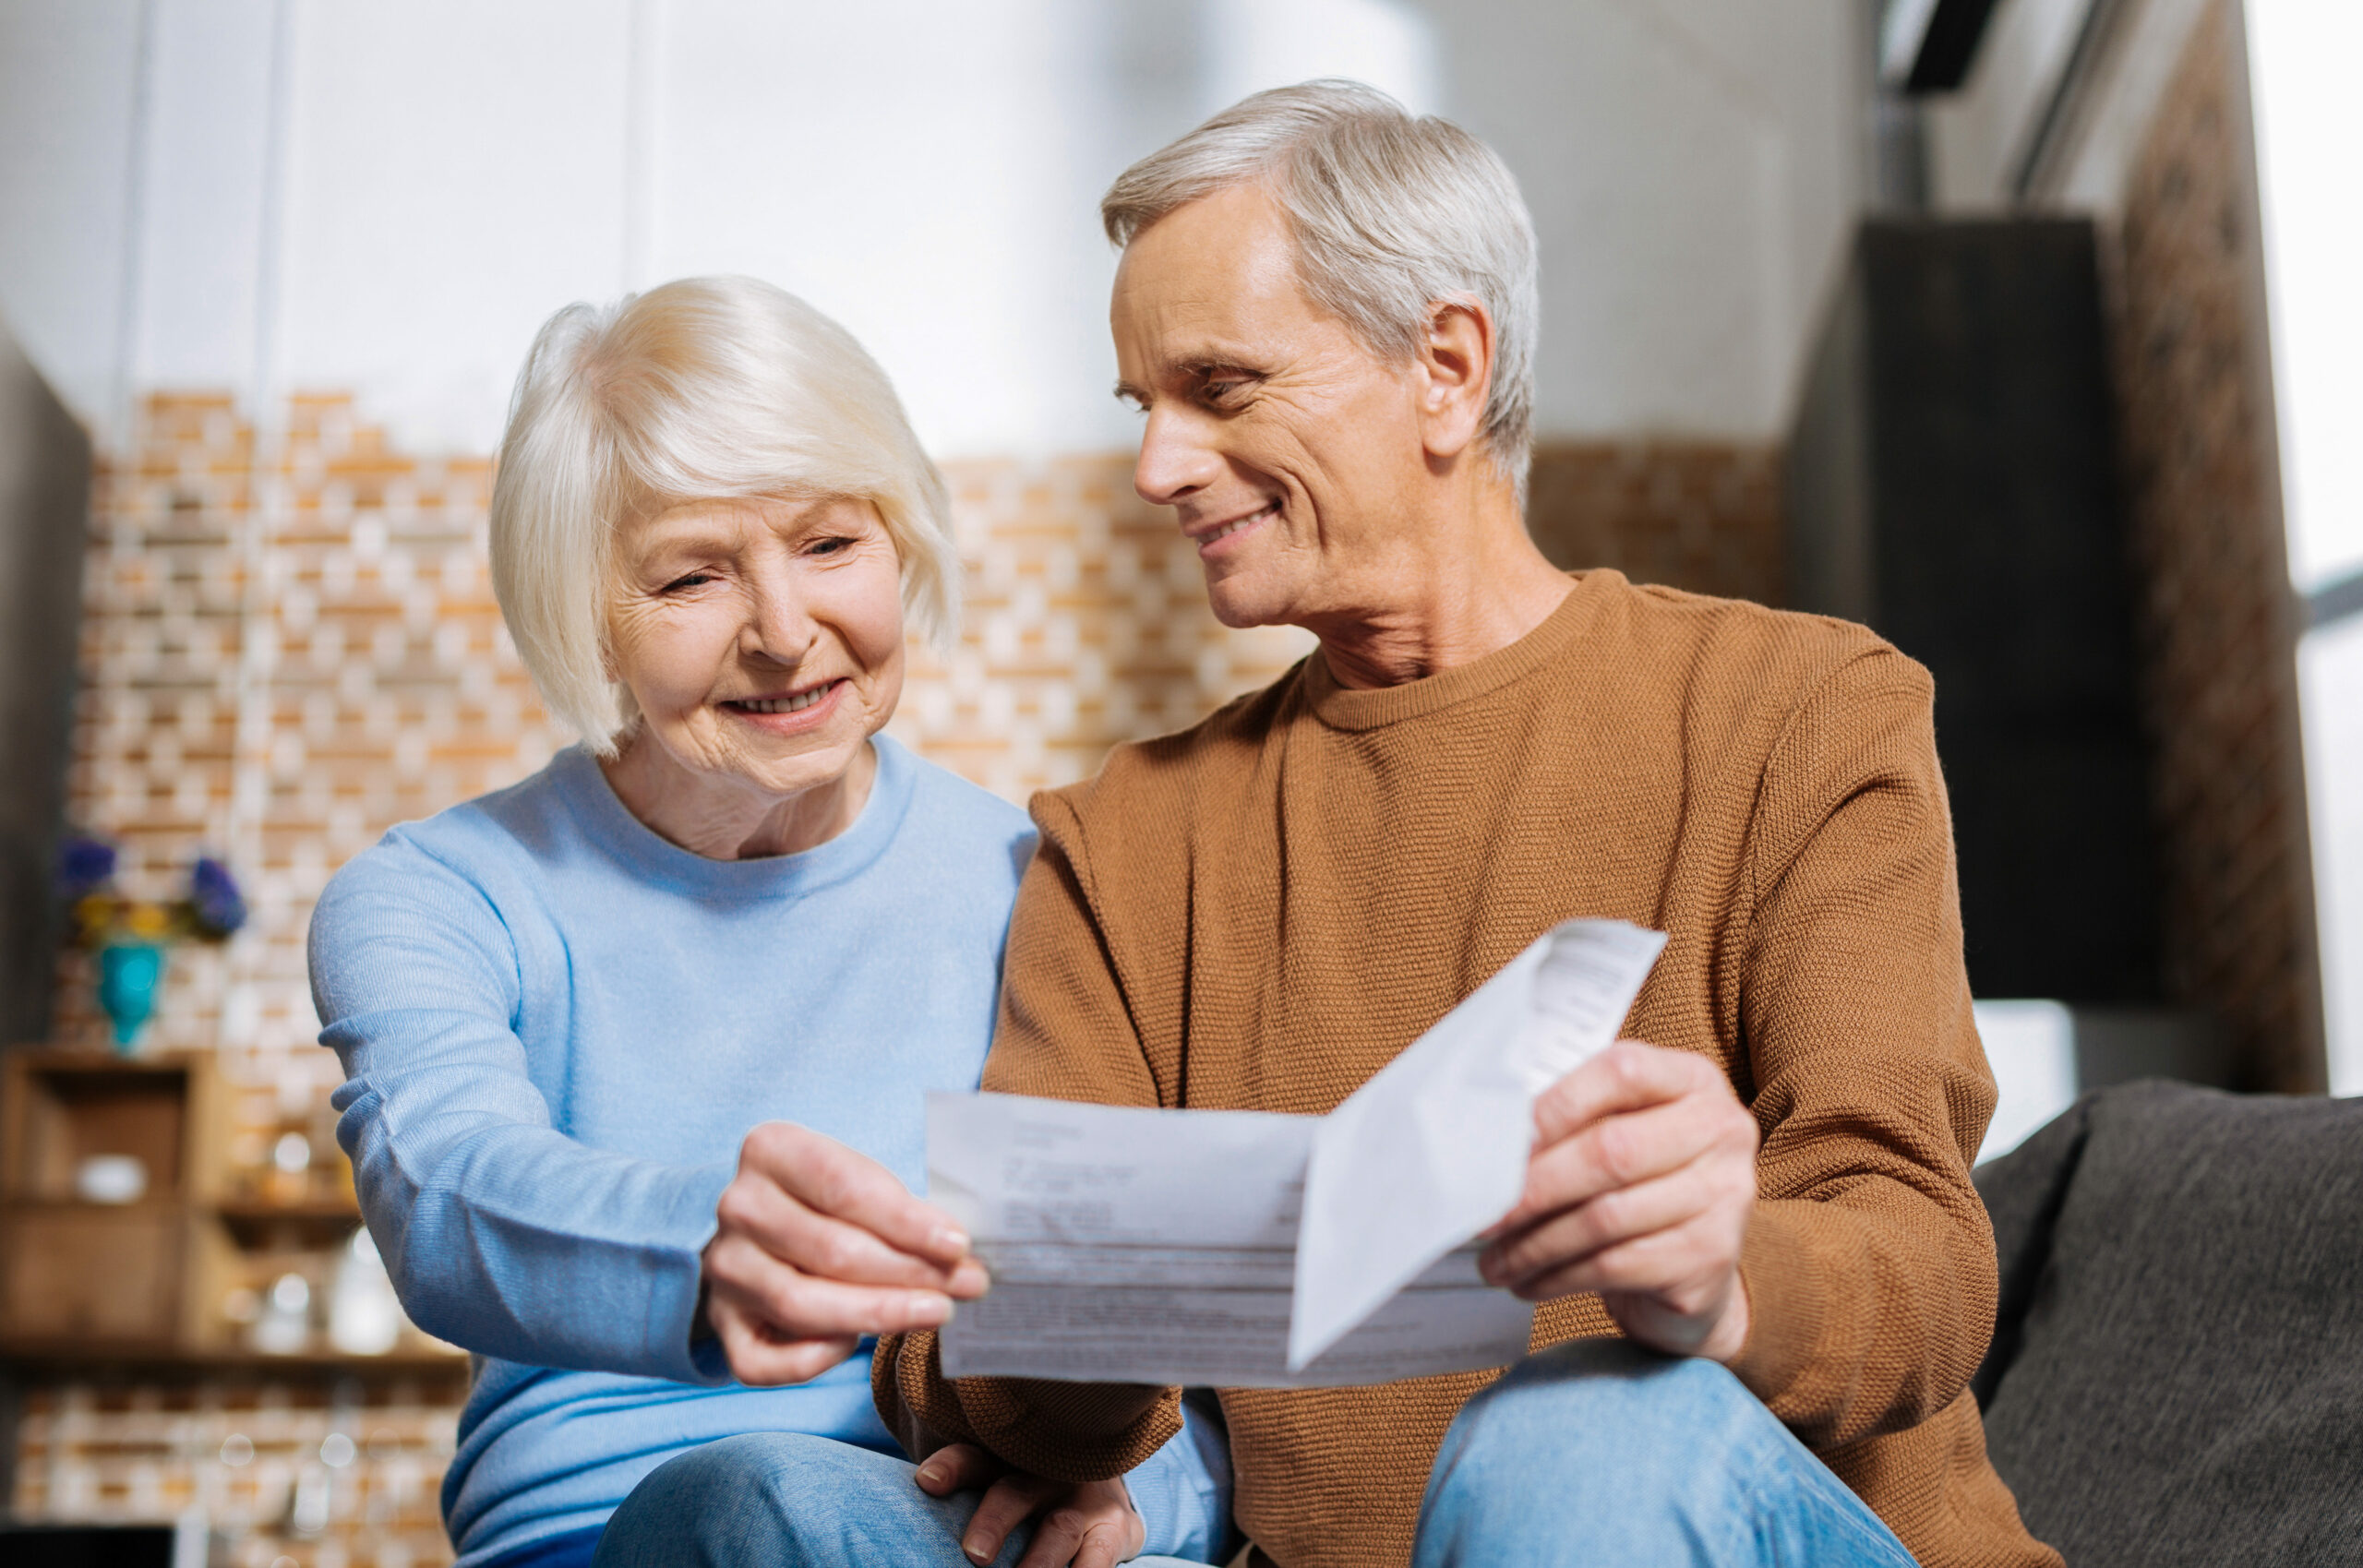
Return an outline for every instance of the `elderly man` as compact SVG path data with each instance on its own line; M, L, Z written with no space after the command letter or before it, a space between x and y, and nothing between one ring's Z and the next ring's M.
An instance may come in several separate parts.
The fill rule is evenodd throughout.
M1622 1042L1542 1097L1525 1195L1485 1254L1489 1278L1539 1303L1533 1356L1508 1371L1351 1389L1223 1391L1239 1524L1259 1562L1304 1568L1402 1563L2050 1564L1987 1462L1969 1383L1991 1329L1996 1261L1968 1167L1995 1099L1971 1016L1926 674L1862 628L1551 568L1522 527L1536 317L1532 230L1510 174L1481 143L1362 88L1320 83L1253 97L1127 171L1102 205L1122 260L1110 312L1124 395L1146 414L1135 483L1198 546L1214 610L1228 625L1302 625L1321 647L1286 677L1182 734L1118 749L1096 780L1035 801L1041 843L1015 911L989 1089L1124 1104L1325 1113L1543 930L1572 916L1618 916L1670 933ZM931 1333L884 1340L872 1361L877 1403L935 1494L990 1484L960 1542L970 1560L1024 1559L1098 1568L1140 1549L1118 1478L1180 1430L1179 1389L942 1378Z

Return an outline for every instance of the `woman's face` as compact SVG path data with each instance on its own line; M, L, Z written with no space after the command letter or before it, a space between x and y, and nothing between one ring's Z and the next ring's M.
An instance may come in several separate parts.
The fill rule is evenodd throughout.
M627 526L618 543L618 559L608 619L615 674L630 690L642 713L640 743L653 743L687 772L783 799L839 779L894 712L903 686L905 652L897 554L876 509L866 501L825 497L818 500L737 499L687 503Z

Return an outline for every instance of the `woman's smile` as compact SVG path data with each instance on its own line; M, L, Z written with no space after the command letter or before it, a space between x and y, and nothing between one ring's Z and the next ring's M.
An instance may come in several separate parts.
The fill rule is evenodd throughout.
M826 724L834 714L839 694L850 684L846 677L836 677L809 686L773 695L722 700L715 705L732 716L775 736L800 735Z

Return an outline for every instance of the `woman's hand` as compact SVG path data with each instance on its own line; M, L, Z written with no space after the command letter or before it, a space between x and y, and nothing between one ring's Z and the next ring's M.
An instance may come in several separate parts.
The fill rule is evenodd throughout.
M963 1551L974 1563L988 1564L998 1556L1009 1534L1030 1518L1038 1520L1034 1535L1017 1568L1111 1568L1138 1555L1145 1543L1145 1526L1122 1478L1077 1484L1055 1481L1012 1469L980 1448L966 1443L947 1446L931 1454L917 1470L918 1484L932 1496L944 1497L962 1490L989 1488L960 1540Z
M736 1378L751 1386L807 1382L853 1353L862 1336L935 1327L947 1321L953 1300L981 1296L989 1281L981 1265L968 1255L968 1239L944 1212L916 1198L883 1166L838 1142L794 1124L773 1122L755 1127L742 1145L738 1172L717 1203L718 1230L702 1253L703 1311Z

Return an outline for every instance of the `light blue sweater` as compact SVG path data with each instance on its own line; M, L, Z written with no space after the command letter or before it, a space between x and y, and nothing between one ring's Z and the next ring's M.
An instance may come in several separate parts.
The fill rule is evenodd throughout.
M671 845L627 812L587 752L573 748L522 784L396 830L334 876L313 916L309 953L314 1001L348 1078L334 1098L368 1224L413 1320L479 1358L442 1498L462 1566L602 1521L647 1472L687 1447L745 1431L796 1430L899 1453L872 1410L864 1350L810 1384L757 1390L732 1383L715 1345L691 1342L702 1250L745 1132L762 1120L793 1120L863 1151L922 1191L925 1093L974 1088L991 1034L1006 921L1034 837L1024 814L880 736L873 793L853 827L810 852L748 862L711 861ZM1216 1545L1228 1466L1188 1432L1130 1478L1157 1550Z

